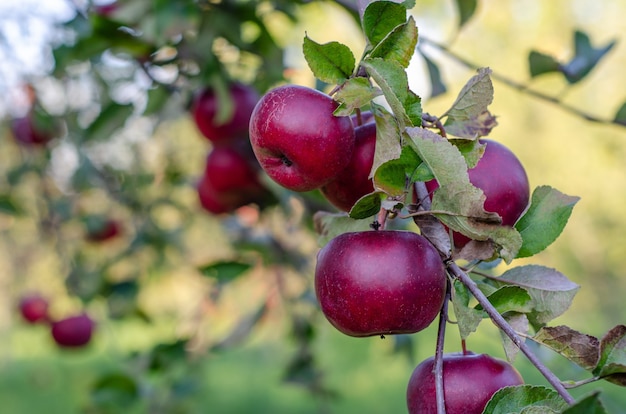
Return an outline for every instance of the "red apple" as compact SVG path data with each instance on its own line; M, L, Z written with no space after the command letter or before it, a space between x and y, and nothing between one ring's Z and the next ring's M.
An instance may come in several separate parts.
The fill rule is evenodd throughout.
M489 400L495 392L506 386L523 385L523 379L517 370L508 363L485 354L475 354L468 352L467 354L457 353L443 355L443 383L446 414L481 414ZM434 356L425 360L416 367L409 380L407 391L407 402L409 414L437 414L437 410L434 373Z
M315 275L315 289L322 311L331 324L344 334L357 337L418 332L429 326L438 314L443 304L446 287L446 273L439 254L427 240L418 234L406 231L386 231L381 230L341 234L330 241L318 254Z
M248 132L248 127L251 114L259 98L259 94L253 87L238 83L232 83L229 88L230 97L232 100L234 108L230 119L223 123L219 123L216 117L219 112L219 107L220 103L214 90L207 88L201 91L194 99L192 106L192 111L195 122L198 128L203 135L211 141L217 144L228 142L246 137Z
M333 180L321 188L323 195L337 208L344 211L349 211L353 206L361 197L374 191L373 181L369 177L370 172L373 164L376 140L376 123L368 123L355 128L355 147L350 161L347 167Z
M86 239L91 242L100 243L116 238L121 232L121 226L118 221L110 218L99 216L89 216L86 223L87 227Z
M72 316L66 318L52 323L51 329L51 333L54 340L59 346L73 348L84 346L90 342L95 325L92 319L87 315L83 313L78 315Z
M472 184L484 192L486 199L484 205L485 210L499 214L502 219L502 225L513 226L528 206L530 197L530 187L527 175L523 166L515 154L502 144L495 141L485 139L479 142L486 144L485 152L474 168L468 170L469 179ZM454 233L455 248L461 248L471 240L462 234ZM426 183L427 188L431 193L439 187L435 179Z
M38 127L35 122L32 113L25 116L13 119L11 124L11 128L14 138L20 144L26 146L43 146L49 142L53 138L53 134Z
M350 117L338 117L333 114L338 105L331 97L317 90L297 85L285 85L272 90L263 96L255 108L250 121L250 140L255 154L261 166L274 181L286 188L295 191L309 191L325 185L337 176L347 165L352 155L355 140L354 129Z
M49 315L48 314L48 309L49 303L45 298L37 294L29 295L22 298L19 305L20 312L22 316L27 322L32 324L44 322L48 322Z

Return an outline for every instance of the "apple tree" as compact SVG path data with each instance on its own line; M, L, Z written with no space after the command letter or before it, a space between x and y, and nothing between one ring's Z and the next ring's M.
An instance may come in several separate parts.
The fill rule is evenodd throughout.
M149 408L185 410L185 386L190 380L194 359L240 345L280 300L297 349L285 371L285 381L304 385L313 395L329 399L333 392L324 384L312 345L316 323L329 323L347 336L388 338L399 343L438 321L434 355L418 365L407 383L407 406L410 413L490 413L533 412L570 413L606 412L597 393L575 400L568 389L601 380L626 386L625 325L608 326L600 339L552 321L567 311L580 287L558 270L526 261L546 249L561 235L579 198L544 183L532 189L522 161L494 137L499 123L490 108L494 101L494 71L468 63L443 45L418 35L413 1L342 1L337 3L359 28L365 47L357 53L338 41L322 43L302 32L302 51L317 87L295 84L286 65L286 49L273 30L282 20L297 21L301 1L119 1L106 6L77 6L75 16L63 25L64 40L53 46L54 70L46 80L63 98L47 96L43 81L33 80L25 89L27 112L7 122L14 142L4 144L19 161L6 167L0 203L1 214L35 225L39 242L52 248L73 313L54 311L54 300L43 291L26 297L18 304L26 322L47 325L56 344L72 349L88 346L93 336L109 334L99 327L104 321L137 319L148 323L164 315L148 310L140 299L149 289L154 275L189 267L202 291L196 319L175 341L156 343L146 351L123 356L134 372L120 370L105 375L93 384L89 412L111 412L140 403ZM432 97L447 91L437 62L422 49L425 44L476 71L441 115L430 114L418 91L410 86L408 68L415 55L426 63ZM527 56L531 77L559 74L572 86L586 77L615 44L594 47L585 32L575 32L575 55L568 63L535 50ZM245 279L258 268L271 280L222 335L207 337L203 332L225 289ZM486 318L499 328L507 362L466 347L466 342ZM589 373L581 380L563 380L541 361L530 342L555 351ZM567 105L554 96L532 91L533 95L593 122L626 125L626 103L611 118L601 119ZM193 120L197 140L178 142L174 131L156 143L162 125L185 116ZM520 351L552 387L527 384L512 364ZM456 0L459 31L472 17L479 2ZM445 331L452 322L458 327L460 352L444 353ZM20 248L19 229L9 223L6 238ZM221 243L228 244L227 254L208 255ZM160 373L166 380L150 382L153 373ZM499 262L510 267L497 275ZM14 267L28 260L16 256ZM526 89L510 80L508 86ZM201 152L200 162L189 160Z

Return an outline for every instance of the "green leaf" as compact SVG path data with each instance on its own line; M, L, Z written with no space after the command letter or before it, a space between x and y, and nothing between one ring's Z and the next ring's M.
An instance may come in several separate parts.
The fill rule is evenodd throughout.
M517 257L529 257L537 253L542 251L557 239L566 225L570 217L575 204L579 201L580 197L570 196L566 195L551 187L547 186L540 186L533 191L530 207L514 226L520 232L523 242Z
M458 10L459 16L459 21L458 26L461 27L465 25L475 13L477 6L477 0L456 0L456 5Z
M488 110L488 106L493 102L494 91L490 76L491 72L490 68L480 68L477 74L470 79L462 89L452 106L440 118L447 116L444 126L447 133L456 136L469 139L475 139L481 136L486 136L497 123L494 116Z
M528 57L530 76L534 78L535 77L547 73L560 71L560 65L558 61L553 57L536 51L531 51Z
M198 268L199 272L205 276L213 278L222 283L231 281L241 276L251 268L253 268L251 264L243 262L231 261L222 261L205 265Z
M422 165L422 161L412 148L405 146L402 148L400 157L386 162L378 167L374 176L374 184L375 188L383 190L390 196L400 196L406 193L411 183L417 181L424 181L423 178L428 178L420 175L423 174L429 174L429 170L419 169L420 165Z
M373 178L378 168L383 164L394 159L398 159L401 155L402 149L400 139L400 134L398 126L393 116L383 109L375 106L373 107L377 109L374 113L376 125L376 143L373 163L370 177Z
M518 286L504 286L487 296L488 300L496 309L501 314L508 312L529 313L532 309L532 300L528 292L524 289ZM479 303L476 307L477 310L483 310L482 306Z
M421 128L408 128L407 133L410 138L409 143L434 175L440 186L433 194L432 205L432 210L440 212L435 215L449 228L476 240L492 240L498 253L505 261L510 262L515 256L521 244L521 238L515 229L501 225L501 219L497 214L485 211L484 206L485 197L482 191L471 184L467 172L467 165L460 151L447 140L432 131Z
M319 235L318 240L319 247L325 246L330 240L339 235L345 233L371 230L372 218L362 219L354 219L343 213L332 213L319 211L313 215L316 230Z
M111 138L114 132L123 127L126 121L133 111L133 104L123 105L114 102L110 102L102 111L92 124L85 130L84 141L105 141Z
M597 49L593 47L587 34L581 31L576 31L574 35L575 55L571 61L561 67L562 72L570 84L576 83L586 77L597 64L612 48L617 41L611 41L606 45Z
M565 409L561 414L608 414L602 403L600 399L599 391L596 391L578 401L573 405Z
M388 61L393 61L401 65L402 67L407 68L414 53L418 37L418 30L412 15L406 23L398 26L387 35L370 53L370 58L381 58Z
M600 341L595 337L578 332L566 326L561 325L553 327L543 327L534 335L533 340L549 348L578 365L587 370L592 370L597 366L600 355Z
M358 200L349 212L349 216L353 219L366 219L376 214L380 211L382 205L382 201L385 197L385 193L377 191L369 194L365 195Z
M24 208L9 194L0 194L0 213L16 216L22 215L24 212Z
M534 326L542 326L563 313L568 309L572 301L580 286L572 282L559 272L553 269L538 265L524 265L526 266L515 267L508 270L499 277L496 282L498 286L505 285L515 285L525 288L533 300L533 311L528 314L529 320Z
M454 280L451 298L455 315L458 325L460 335L463 340L467 338L471 333L475 331L482 320L484 316L484 312L471 307L470 309L469 304L471 294L465 285L458 280Z
M170 92L163 86L158 86L147 91L147 102L146 107L143 114L147 116L155 114L159 112L168 101L171 97Z
M506 387L501 389L494 394L484 409L483 414L540 414L559 413L569 406L560 396L557 392L546 387L533 385L522 385L520 386Z
M523 313L512 312L502 316L507 321L514 331L524 335L528 333L529 329L529 323L527 315ZM512 364L520 350L518 346L501 330L499 330L507 360Z
M617 385L626 386L626 325L618 325L610 330L600 341L600 358L596 367L593 371L593 374Z
M329 84L340 84L349 78L355 70L355 58L348 47L338 42L331 42L324 44L319 44L312 40L307 36L305 36L303 46L304 55L307 62L315 77Z
M368 5L363 15L362 22L363 29L370 45L374 47L386 37L393 30L398 26L405 23L407 18L407 10L405 5L388 1L374 1Z
M116 409L120 409L129 406L139 399L139 388L135 380L131 377L124 373L119 372L101 376L91 388L91 400L94 405L101 408Z
M405 70L401 65L378 58L368 59L361 64L382 90L385 98L396 118L399 122L399 127L401 131L407 126L411 125L412 122L405 107L405 104L412 108L415 104L415 99L413 94L409 92L408 79Z
M626 126L626 101L618 110L615 115L613 122L617 123L618 124Z
M427 66L431 88L430 98L435 97L443 94L448 90L442 80L441 73L436 63L418 49L420 52Z
M382 94L381 90L372 86L367 78L363 77L354 77L356 78L351 78L342 84L338 91L333 96L336 101L341 103L340 107L333 113L337 116L348 116L356 109L369 104L373 99Z

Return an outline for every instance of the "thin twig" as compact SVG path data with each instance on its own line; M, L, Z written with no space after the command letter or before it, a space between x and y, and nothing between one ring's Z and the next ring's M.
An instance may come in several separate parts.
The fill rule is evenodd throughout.
M529 88L528 85L518 82L496 72L492 72L491 77L496 80L516 90L536 98L556 105L568 112L587 121L595 123L617 125L624 127L624 124L614 119L601 118L570 105L566 103L559 97L546 94ZM482 67L462 57L454 52L448 47L424 36L420 36L420 42L431 45L444 53L450 58L468 68L476 70Z
M561 382L559 378L546 367L537 357L515 331L498 312L493 306L471 278L454 262L450 260L447 263L448 268L452 275L460 280L468 289L487 313L496 326L506 334L513 342L525 355L528 359L547 380L568 404L572 405L575 401Z
M448 304L451 294L449 281L446 282L446 292L443 304L440 313L438 332L435 356L434 372L435 378L435 384L437 407L437 414L446 414L443 381L443 357L445 337L446 325L448 318Z

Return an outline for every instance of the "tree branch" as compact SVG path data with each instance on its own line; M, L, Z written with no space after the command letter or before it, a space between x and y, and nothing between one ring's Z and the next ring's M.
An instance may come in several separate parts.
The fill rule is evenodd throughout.
M520 337L493 306L471 278L454 262L450 260L447 263L448 269L452 275L460 280L468 289L487 313L496 326L505 333L524 354L528 359L547 380L568 404L572 405L575 401L563 385L558 377L553 373L541 362Z
M541 92L530 89L527 85L513 80L496 72L492 72L491 77L495 80L508 86L518 91L533 97L556 105L567 112L590 122L602 124L618 125L624 127L624 124L612 119L601 118L565 103L561 98L545 94ZM423 36L420 36L420 42L430 45L441 51L450 58L464 66L471 69L477 70L480 66L462 57L451 50L447 46Z
M439 319L437 342L436 346L434 370L437 407L437 414L446 414L443 380L443 357L445 337L446 325L448 318L448 305L451 294L449 280L446 284L446 292Z

